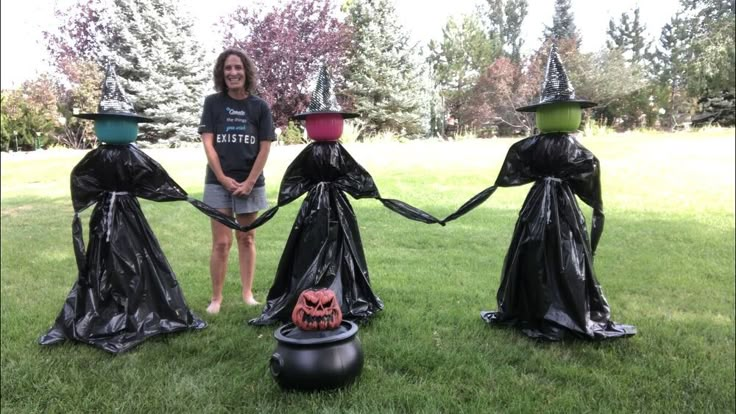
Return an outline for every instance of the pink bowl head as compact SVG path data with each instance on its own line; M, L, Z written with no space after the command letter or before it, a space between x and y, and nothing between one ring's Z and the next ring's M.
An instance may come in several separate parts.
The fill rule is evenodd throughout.
M336 141L341 137L343 130L343 116L339 113L321 113L319 114L311 114L306 116L306 128L309 138L316 141Z

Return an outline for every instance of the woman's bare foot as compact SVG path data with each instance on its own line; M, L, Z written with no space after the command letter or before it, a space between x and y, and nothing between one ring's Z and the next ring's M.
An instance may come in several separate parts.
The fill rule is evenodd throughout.
M206 310L208 314L218 314L220 310L221 303L221 299L220 301L216 301L212 300Z
M258 305L261 304L257 301L255 299L252 294L243 294L243 300L245 304L251 306Z

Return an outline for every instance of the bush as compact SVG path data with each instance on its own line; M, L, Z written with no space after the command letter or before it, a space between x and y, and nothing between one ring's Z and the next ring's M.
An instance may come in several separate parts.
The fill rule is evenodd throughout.
M343 132L339 142L346 143L351 143L358 142L361 134L365 126L365 121L358 118L344 120Z
M605 120L597 121L589 116L583 123L583 136L587 136L606 135L612 132L613 130L611 127L607 126Z
M302 144L306 142L305 137L304 131L300 124L293 121L289 121L287 128L283 131L279 137L277 137L283 144L288 145Z

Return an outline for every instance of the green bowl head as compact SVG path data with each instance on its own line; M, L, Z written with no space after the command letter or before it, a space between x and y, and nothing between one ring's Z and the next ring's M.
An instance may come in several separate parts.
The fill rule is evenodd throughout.
M94 124L95 133L98 139L103 142L109 144L116 144L120 145L134 142L138 134L138 121L134 118L119 116L104 116L95 119Z
M541 133L564 132L574 132L580 127L582 110L579 103L554 103L556 104L545 105L536 109L536 124Z

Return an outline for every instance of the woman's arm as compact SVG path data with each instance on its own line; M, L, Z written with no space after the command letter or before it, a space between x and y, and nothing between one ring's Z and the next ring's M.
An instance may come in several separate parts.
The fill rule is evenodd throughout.
M264 140L260 142L260 148L258 154L248 177L244 182L239 184L237 189L232 194L236 196L248 195L252 190L258 178L265 167L270 152L271 140Z
M225 175L220 164L218 155L214 147L214 133L205 132L201 134L202 140L204 147L209 167L211 168L217 179L224 188L233 194L238 188L239 183L235 180Z

